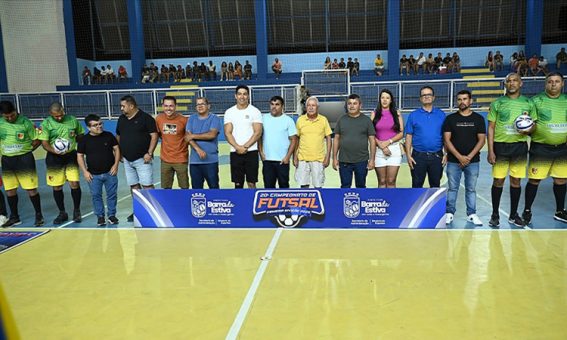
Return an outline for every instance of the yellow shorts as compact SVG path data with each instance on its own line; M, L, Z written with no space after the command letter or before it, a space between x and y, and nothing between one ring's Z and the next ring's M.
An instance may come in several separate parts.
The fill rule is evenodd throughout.
M524 157L518 157L520 158L508 159L505 158L501 159L497 159L496 163L493 166L492 170L492 174L493 178L500 179L507 178L508 174L512 177L519 178L526 178L526 173L527 159Z
M30 190L38 188L38 179L35 164L35 160L32 153L30 152L26 154L15 156L2 156L2 171L4 186L5 190L10 190L17 189L19 185L25 190Z
M64 185L66 181L75 182L79 182L80 178L80 174L75 151L74 151L64 155L56 155L49 152L46 156L46 181L49 186L60 186Z
M537 158L533 159L530 159L528 170L528 179L544 179L550 176L554 178L567 178L567 159L563 158L550 159Z

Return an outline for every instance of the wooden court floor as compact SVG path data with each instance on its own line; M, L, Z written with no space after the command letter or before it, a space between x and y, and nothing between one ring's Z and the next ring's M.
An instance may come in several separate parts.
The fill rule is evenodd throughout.
M567 339L567 233L563 230L283 230L265 230L111 229L66 229L57 229L0 255L0 280L22 339L424 339Z

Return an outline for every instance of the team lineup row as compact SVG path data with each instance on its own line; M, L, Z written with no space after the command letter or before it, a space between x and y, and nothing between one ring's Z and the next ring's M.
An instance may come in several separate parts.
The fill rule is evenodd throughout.
M117 224L116 209L119 163L123 161L127 183L132 190L153 188L152 162L155 149L161 138L160 168L162 189L171 189L176 175L179 187L189 189L189 174L193 189L202 189L206 180L208 188L219 188L218 138L222 127L230 147L230 172L235 188L255 188L258 181L259 161L263 162L262 173L265 188L289 188L290 163L295 167L295 180L302 187L324 187L325 169L330 165L339 172L341 188L351 187L353 176L357 188L365 188L368 170L376 170L379 187L394 187L404 151L411 173L413 189L422 187L427 176L430 187L439 187L444 167L448 178L446 224L453 222L457 194L462 174L465 178L467 220L477 225L483 225L476 213L476 182L479 171L480 151L488 138L488 162L493 165L493 185L491 191L493 211L489 226L499 227L499 207L505 178L509 175L511 205L509 222L521 227L530 223L532 206L540 180L553 176L553 190L557 206L555 219L566 222L565 197L567 178L567 97L562 92L564 83L562 74L552 73L546 77L545 91L531 99L521 95L522 79L517 73L510 73L505 80L506 94L492 104L488 116L488 131L483 117L470 109L473 97L466 89L457 94L458 112L448 115L434 106L435 93L428 85L420 89L421 108L410 113L405 123L395 105L395 98L389 90L382 90L379 95L379 103L369 118L361 112L362 104L359 95L351 94L346 101L346 114L339 118L333 133L326 117L318 112L319 104L317 97L309 97L306 102L306 113L295 121L283 113L284 99L277 95L270 99L270 113L263 114L249 102L249 88L239 84L235 91L236 105L226 110L223 121L211 112L207 98L196 99L196 114L186 117L176 111L176 97L165 96L162 100L163 111L155 118L139 109L134 98L129 95L121 98L121 115L118 120L115 136L103 128L101 118L92 114L85 118L87 132L75 117L66 114L60 103L53 103L48 110L50 114L37 129L30 120L18 114L12 102L1 101L0 138L2 149L2 174L10 212L8 220L3 194L0 198L0 221L3 227L19 225L17 186L27 191L36 213L35 226L44 225L33 152L41 144L46 151L47 184L52 187L59 214L52 223L61 224L69 219L64 206L63 184L68 181L73 199L73 221L81 222L81 204L80 171L89 185L98 226ZM525 208L521 217L517 212L521 192L520 183L529 168L525 194ZM102 194L104 186L108 208L105 214ZM528 148L528 135L532 139Z

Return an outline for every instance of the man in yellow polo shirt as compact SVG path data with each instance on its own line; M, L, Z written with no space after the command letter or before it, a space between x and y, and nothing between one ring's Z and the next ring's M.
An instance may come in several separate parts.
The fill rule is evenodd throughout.
M319 103L318 99L313 96L306 99L306 114L299 117L296 124L299 141L294 156L294 165L296 168L295 178L298 184L303 188L307 188L312 184L314 188L319 188L323 187L325 178L325 168L329 166L330 162L331 146L331 136L332 132L327 118L318 113Z

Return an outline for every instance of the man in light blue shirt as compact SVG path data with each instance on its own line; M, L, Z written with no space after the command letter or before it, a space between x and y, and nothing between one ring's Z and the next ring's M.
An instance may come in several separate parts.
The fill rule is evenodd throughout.
M270 114L263 114L263 135L259 144L259 153L263 163L263 170L264 188L275 188L277 182L279 188L289 188L289 178L290 160L298 143L296 126L292 118L284 114L283 115L284 101L281 96L273 96L270 101Z

